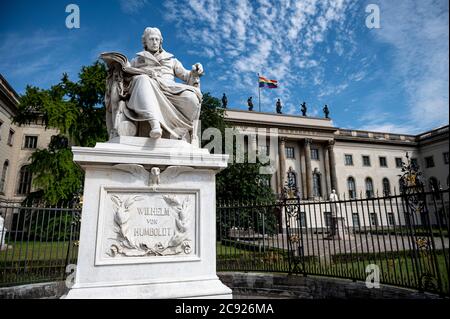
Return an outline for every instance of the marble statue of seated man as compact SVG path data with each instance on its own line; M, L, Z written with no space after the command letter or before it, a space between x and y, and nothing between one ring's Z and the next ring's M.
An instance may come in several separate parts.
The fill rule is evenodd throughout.
M183 138L189 134L191 144L198 144L197 135L197 124L200 113L202 98L200 87L200 78L204 72L201 63L194 64L191 70L186 70L181 63L172 54L165 51L162 46L163 38L159 29L147 27L144 31L142 38L144 50L137 53L136 57L124 65L122 70L129 79L122 85L120 81L117 88L113 87L117 79L112 75L114 70L109 63L111 81L108 82L107 95L104 100L108 111L113 113L109 126L113 129L117 126L115 114L123 114L127 119L134 122L147 121L150 125L150 138L161 138L164 129L174 138ZM120 110L115 110L118 104L113 103L114 95L124 98L126 103ZM181 79L184 83L175 82L175 78ZM115 94L114 89L118 89L118 94ZM110 138L115 135L110 133Z

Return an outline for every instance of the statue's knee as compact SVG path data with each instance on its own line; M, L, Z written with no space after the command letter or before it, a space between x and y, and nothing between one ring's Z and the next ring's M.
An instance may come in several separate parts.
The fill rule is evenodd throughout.
M143 74L139 75L137 75L133 77L133 81L142 81L147 80L148 76L147 78L147 75Z
M188 92L185 92L186 99L187 99L189 103L193 105L194 107L198 108L200 107L200 103L198 98L196 94L192 92L186 91Z

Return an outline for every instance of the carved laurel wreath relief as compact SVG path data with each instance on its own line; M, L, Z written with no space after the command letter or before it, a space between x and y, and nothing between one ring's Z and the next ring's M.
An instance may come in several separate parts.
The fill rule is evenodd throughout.
M142 196L126 196L110 195L114 213L114 231L117 236L113 239L116 243L112 244L106 254L111 257L121 256L134 257L157 256L166 256L184 254L189 255L192 251L191 244L191 240L188 235L190 223L189 209L190 205L190 200L188 196L182 201L180 196L170 195L162 195L163 199L170 208L170 213L174 220L173 235L165 246L162 242L158 242L151 248L145 243L140 242L131 236L131 230L129 225L130 211L135 203L144 199Z

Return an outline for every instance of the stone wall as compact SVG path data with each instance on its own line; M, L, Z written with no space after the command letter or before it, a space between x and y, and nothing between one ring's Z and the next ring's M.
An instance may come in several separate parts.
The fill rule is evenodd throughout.
M245 298L246 296L272 298L303 299L350 299L354 298L365 299L438 299L439 296L432 294L419 292L414 290L380 284L380 288L368 289L364 282L354 282L350 280L327 277L311 276L304 277L297 275L258 273L222 272L217 274L222 282L233 290L233 298Z
M427 299L439 299L438 295L427 293L422 293L415 290L385 285L383 285L379 288L368 289L363 282L354 282L350 280L327 277L290 275L282 274L227 272L217 273L221 281L233 290L233 298L237 299L256 298L310 299ZM0 288L0 299L58 298L67 293L67 289L64 282L50 282L37 284L25 285L12 287Z
M55 282L41 283L1 288L0 289L0 299L35 299L54 298L58 298L66 293L67 289L64 281L59 282Z

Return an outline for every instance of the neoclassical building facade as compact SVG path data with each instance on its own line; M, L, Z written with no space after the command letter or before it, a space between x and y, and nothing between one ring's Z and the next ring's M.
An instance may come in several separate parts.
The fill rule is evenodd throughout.
M46 129L42 123L37 122L26 125L19 126L13 123L13 119L17 112L17 108L19 101L19 96L2 75L0 73L0 202L4 201L20 203L32 189L32 176L27 166L30 162L30 157L36 149L40 149L47 148L52 136L57 134L57 130L51 129Z
M406 162L406 154L420 166L428 185L447 188L449 175L449 125L416 135L398 134L336 128L329 118L320 118L226 109L225 120L242 135L246 136L245 141L246 150L258 149L260 154L267 153L272 169L271 186L275 193L280 193L284 184L295 188L302 199L328 199L333 189L342 198L357 198L369 196L398 193L402 162ZM267 137L259 138L257 133L264 133Z

